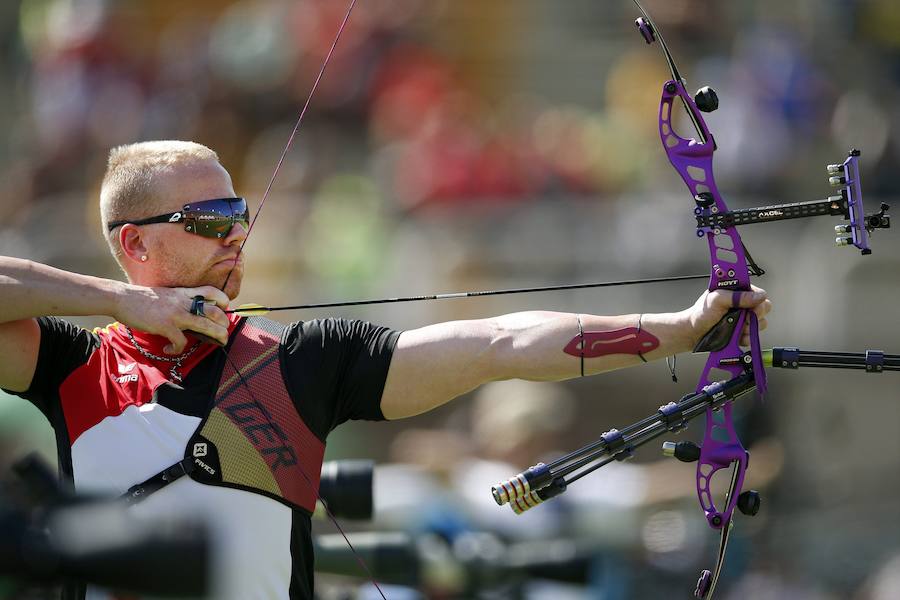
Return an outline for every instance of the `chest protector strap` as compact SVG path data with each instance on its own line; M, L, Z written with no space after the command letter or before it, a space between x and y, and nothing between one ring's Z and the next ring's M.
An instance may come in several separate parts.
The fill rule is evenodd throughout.
M325 446L309 429L300 417L284 383L280 354L281 339L285 329L281 324L258 316L241 321L231 343L215 396L206 415L187 444L184 459L144 482L129 489L125 496L128 501L137 501L184 475L204 484L228 487L258 493L288 505L311 513L315 507Z

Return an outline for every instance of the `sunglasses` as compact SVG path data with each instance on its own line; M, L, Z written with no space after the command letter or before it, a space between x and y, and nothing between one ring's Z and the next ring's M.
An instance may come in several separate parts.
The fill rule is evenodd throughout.
M108 227L109 231L124 224L142 225L160 223L184 223L185 231L209 238L220 239L226 237L237 222L249 230L250 214L245 199L237 197L206 200L184 205L181 211L137 220L128 220L109 222Z

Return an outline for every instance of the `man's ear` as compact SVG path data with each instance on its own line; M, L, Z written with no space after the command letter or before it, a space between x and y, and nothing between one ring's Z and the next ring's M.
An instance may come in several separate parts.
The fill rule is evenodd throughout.
M139 263L147 261L148 249L139 227L132 224L124 224L119 231L118 239L124 254L128 259Z

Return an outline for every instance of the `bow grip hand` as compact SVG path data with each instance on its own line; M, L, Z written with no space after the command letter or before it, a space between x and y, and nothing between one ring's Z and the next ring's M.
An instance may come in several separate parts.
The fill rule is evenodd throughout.
M693 349L693 353L698 353L715 352L723 349L728 345L734 334L735 329L743 323L740 313L746 310L741 308L732 308L699 340Z

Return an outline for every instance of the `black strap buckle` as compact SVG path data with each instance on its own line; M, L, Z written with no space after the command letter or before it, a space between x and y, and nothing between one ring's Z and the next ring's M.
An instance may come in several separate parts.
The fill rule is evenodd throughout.
M146 480L129 488L121 497L127 504L132 504L141 501L144 497L161 489L167 485L180 478L191 473L194 469L193 459L189 457L178 462L158 473Z
M169 483L178 479L183 476L188 474L194 470L194 464L192 459L186 458L161 472L160 476L163 481Z

